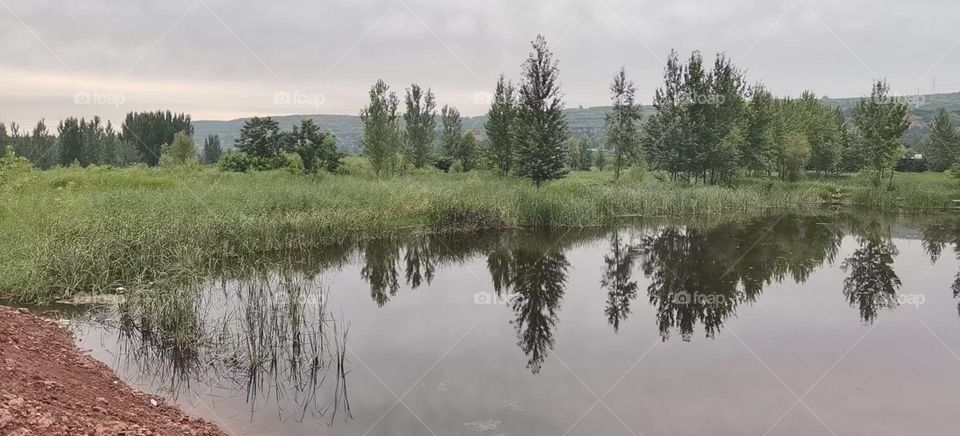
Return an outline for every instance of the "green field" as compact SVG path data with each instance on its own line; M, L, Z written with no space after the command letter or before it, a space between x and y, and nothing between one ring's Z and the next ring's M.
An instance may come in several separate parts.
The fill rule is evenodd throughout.
M770 179L742 179L733 187L686 185L670 182L658 173L629 172L615 183L610 172L576 172L536 190L528 180L475 171L459 175L430 172L375 179L359 158L350 157L343 175L294 175L282 170L257 173L225 173L212 168L64 168L32 172L14 188L0 189L0 295L20 300L50 300L81 292L109 292L118 287L137 287L179 277L181 272L206 270L228 260L273 253L316 250L326 245L392 234L410 234L524 227L580 227L608 225L621 220L659 217L722 216L741 217L781 210L802 211L843 203L843 207L914 213L950 208L952 199L960 199L960 182L940 173L897 174L893 190L873 188L863 175L788 183Z

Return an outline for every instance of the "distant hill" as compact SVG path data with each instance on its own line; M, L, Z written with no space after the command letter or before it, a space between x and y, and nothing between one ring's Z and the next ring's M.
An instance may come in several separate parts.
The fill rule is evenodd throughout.
M914 96L907 98L911 103L911 126L905 136L906 145L913 147L920 143L930 133L929 125L940 107L948 109L956 123L960 125L960 92L956 93L934 94ZM337 138L340 149L347 152L356 152L360 150L360 141L362 133L362 126L359 116L349 115L290 115L273 117L283 130L290 130L303 119L313 119L320 128L332 132ZM603 133L605 114L610 110L609 106L582 108L568 108L565 113L573 135L599 138ZM208 134L216 134L220 136L222 143L231 148L246 118L228 121L198 120L193 122L196 140L200 145ZM840 106L848 117L859 98L845 98L835 99L824 98L828 105ZM464 118L464 128L482 134L486 116ZM644 119L654 112L652 106L643 106Z

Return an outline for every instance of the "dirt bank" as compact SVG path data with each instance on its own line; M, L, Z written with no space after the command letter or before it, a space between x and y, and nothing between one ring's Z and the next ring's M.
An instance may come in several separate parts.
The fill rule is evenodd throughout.
M93 435L132 434L219 435L224 434L212 424L187 416L176 407L131 388L117 378L107 366L84 354L75 346L70 334L54 322L33 315L27 312L0 306L0 435L89 434Z

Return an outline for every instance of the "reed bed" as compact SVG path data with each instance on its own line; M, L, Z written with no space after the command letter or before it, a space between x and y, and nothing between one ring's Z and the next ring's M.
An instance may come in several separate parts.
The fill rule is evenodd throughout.
M280 171L253 173L225 173L209 168L62 168L34 173L16 188L0 192L0 295L18 300L41 301L66 297L79 292L110 292L119 287L130 288L215 268L226 260L274 252L318 249L330 245L397 234L437 233L523 227L598 227L625 219L666 217L739 216L784 211L805 211L828 204L888 211L922 212L952 207L952 199L960 199L960 183L943 174L898 174L893 189L873 188L866 177L857 176L786 183L770 179L743 179L732 187L692 185L672 182L660 174L633 175L614 182L610 172L576 172L536 190L528 180L482 172L459 174L422 173L379 179L364 174L303 176Z

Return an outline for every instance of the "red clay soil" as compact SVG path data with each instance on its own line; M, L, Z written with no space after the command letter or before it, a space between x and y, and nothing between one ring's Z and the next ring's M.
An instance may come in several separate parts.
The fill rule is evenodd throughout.
M23 309L17 310L0 306L0 435L112 435L116 434L131 435L171 434L182 435L224 435L215 425L188 416L174 406L133 389L117 378L110 368L80 351L74 344L71 334L52 321L35 316Z

